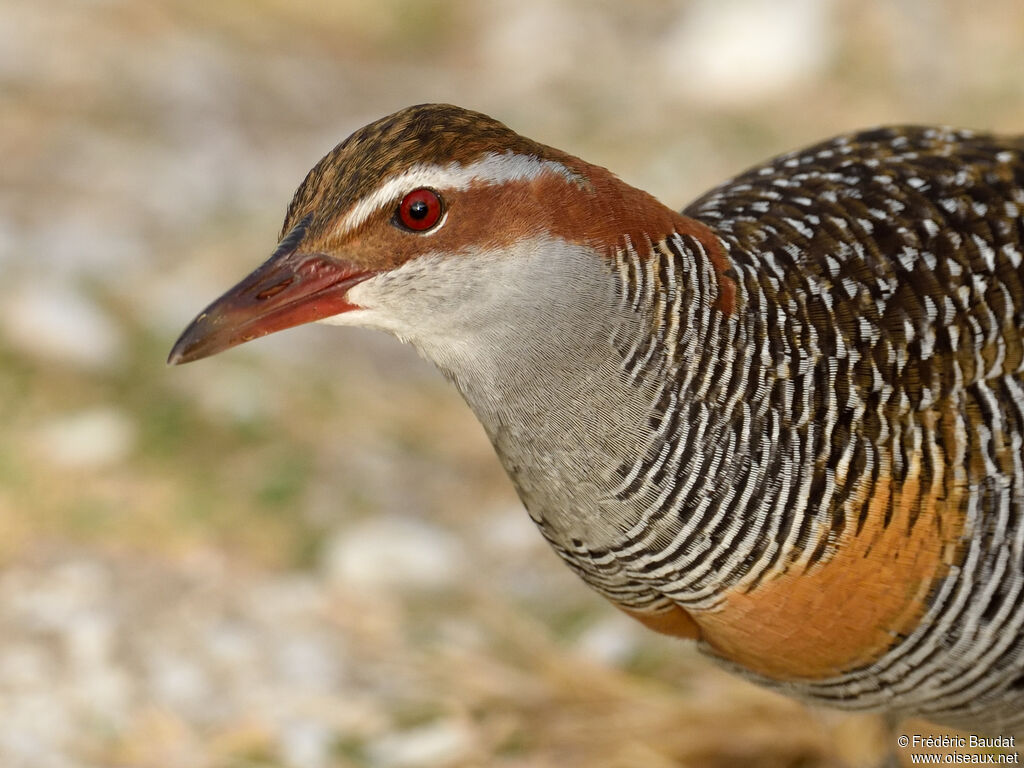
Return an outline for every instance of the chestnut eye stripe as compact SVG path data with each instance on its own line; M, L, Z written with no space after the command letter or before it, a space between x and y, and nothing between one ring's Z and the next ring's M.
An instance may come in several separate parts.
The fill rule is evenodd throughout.
M507 152L502 153L487 153L478 160L466 165L451 163L443 166L435 165L417 165L385 181L373 192L354 205L333 229L332 236L341 236L357 228L378 210L400 200L412 190L422 189L463 191L473 183L499 184L512 181L533 179L547 173L552 173L580 186L586 186L586 182L572 170L560 163L533 156Z

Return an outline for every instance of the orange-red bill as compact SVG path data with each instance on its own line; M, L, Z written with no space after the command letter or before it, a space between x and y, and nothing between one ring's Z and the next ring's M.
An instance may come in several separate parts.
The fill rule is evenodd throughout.
M357 308L347 300L348 289L375 273L362 270L353 265L318 254L298 253L294 249L280 248L270 259L200 313L184 331L173 347L168 359L169 364L187 363L215 354L237 345L281 330Z

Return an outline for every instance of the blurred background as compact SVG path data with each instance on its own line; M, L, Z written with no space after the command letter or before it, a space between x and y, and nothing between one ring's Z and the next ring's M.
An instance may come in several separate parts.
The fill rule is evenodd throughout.
M356 127L413 102L448 101L489 113L526 135L602 164L678 209L713 184L769 156L848 129L889 122L945 123L1008 132L1024 132L1024 5L1016 0L712 0L443 2L435 0L2 0L0 12L0 765L10 768L104 766L245 768L270 767L584 766L588 767L868 766L889 746L879 720L810 710L716 671L688 647L643 631L587 590L549 552L522 509L472 414L432 369L389 337L317 326L293 330L181 369L163 363L177 334L198 310L271 253L290 195L311 165Z

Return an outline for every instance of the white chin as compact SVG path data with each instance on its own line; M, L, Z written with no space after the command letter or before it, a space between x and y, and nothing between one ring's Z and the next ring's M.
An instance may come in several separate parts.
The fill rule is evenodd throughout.
M319 319L316 323L337 326L362 326L367 325L372 314L370 311L363 309L354 309L334 315Z

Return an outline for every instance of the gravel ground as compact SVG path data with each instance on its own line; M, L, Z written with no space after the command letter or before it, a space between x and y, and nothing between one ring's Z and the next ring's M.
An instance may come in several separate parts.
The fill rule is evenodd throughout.
M11 768L125 765L140 766L377 766L399 768L487 765L676 765L823 764L830 734L841 739L850 727L805 713L797 706L703 669L690 657L684 684L700 701L687 704L671 689L612 671L642 646L641 635L624 619L610 616L588 623L569 643L500 601L459 589L461 606L438 596L444 579L425 585L417 579L422 563L355 591L349 578L339 583L333 561L320 572L274 574L246 569L211 550L174 561L62 549L8 565L0 580L0 632L4 638L0 670L0 761ZM393 522L388 530L362 531L334 553L347 577L358 571L345 547L358 545L359 556L418 543L420 531L397 533ZM745 716L751 723L724 748L706 729L721 716ZM417 605L397 594L418 594Z

